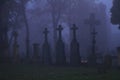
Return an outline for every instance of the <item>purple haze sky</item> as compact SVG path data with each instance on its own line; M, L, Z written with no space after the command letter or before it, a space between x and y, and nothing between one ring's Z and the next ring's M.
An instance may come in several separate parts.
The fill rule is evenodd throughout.
M110 18L110 9L112 7L112 2L113 0L95 0L97 3L100 3L101 2L104 3L107 6L107 11L106 12L108 14L108 16ZM111 27L110 27L112 31L112 33L120 33L120 31L118 30L118 27L116 27L116 25L113 25L110 23L111 24ZM32 5L28 6L31 7ZM109 20L111 20L109 19ZM110 22L110 21L109 21Z
M95 0L97 3L100 3L100 2L104 3L107 6L107 11L106 12L108 14L108 16L110 18L110 9L112 7L112 2L113 0ZM118 27L116 27L116 25L113 25L110 23L111 24L111 27L110 27L112 31L112 33L120 33L120 31L118 30ZM30 5L29 7L32 7L32 5ZM109 20L110 20L110 19ZM110 22L110 21L109 21Z

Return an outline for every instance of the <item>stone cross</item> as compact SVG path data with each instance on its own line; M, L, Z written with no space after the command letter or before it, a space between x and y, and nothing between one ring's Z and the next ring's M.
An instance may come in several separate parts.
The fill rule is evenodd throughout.
M76 30L79 28L75 26L77 25L73 24L73 27L71 29L73 32L73 39L76 40Z
M45 36L45 41L49 40L48 39L48 34L49 32L47 28L45 28L45 30L43 32Z
M76 35L76 30L79 28L75 26L77 25L73 24L73 27L71 29L73 32L73 40L71 41L70 48L70 64L73 66L79 66L81 61L80 53L79 48L79 43L77 42Z
M92 32L92 53L95 54L95 50L96 38L97 33L95 27L96 25L100 25L100 21L96 19L95 14L93 13L91 13L89 17L90 18L86 20L85 23L89 25L91 25L89 26L93 29Z
M59 27L57 29L59 32L59 38L61 41L62 37L62 32L63 28L60 24Z

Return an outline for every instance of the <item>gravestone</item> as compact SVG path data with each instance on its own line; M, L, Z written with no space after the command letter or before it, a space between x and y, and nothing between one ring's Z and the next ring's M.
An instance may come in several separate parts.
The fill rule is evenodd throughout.
M33 63L39 63L40 61L40 54L39 56L40 52L39 44L35 43L33 45Z
M92 53L88 56L88 61L89 65L95 66L96 64L97 57L96 54L96 36L97 34L95 26L97 25L101 25L100 24L99 20L97 20L94 13L91 13L89 19L86 20L85 23L86 24L90 25L91 30L92 28L92 34L91 32L92 36L92 51L91 49Z
M63 29L61 25L59 25L59 27L57 29L59 33L59 37L56 43L56 64L59 65L65 65L66 63L65 49L65 45L62 39L62 31Z
M73 32L73 38L71 42L70 49L70 64L73 65L77 65L75 66L80 65L81 61L79 49L79 43L77 42L76 35L76 30L78 29L75 24L74 24L72 28L71 29Z
M112 56L110 54L106 54L104 57L103 64L105 73L106 72L112 67Z
M17 63L19 60L19 46L17 41L18 35L17 31L14 31L13 34L14 38L13 49L13 62Z
M118 55L117 58L118 56L118 67L120 70L120 47L117 47L117 51Z
M42 48L42 63L46 65L48 65L52 63L51 58L51 50L48 40L48 34L49 32L47 28L45 28L44 32L43 32L45 36L43 37L45 37L44 42Z

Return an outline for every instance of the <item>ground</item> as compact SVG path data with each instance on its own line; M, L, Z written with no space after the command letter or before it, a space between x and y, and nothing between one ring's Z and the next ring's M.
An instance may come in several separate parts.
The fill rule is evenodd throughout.
M47 67L38 65L27 65L23 64L25 65L18 64L18 65L5 64L3 65L4 64L0 65L0 80L120 80L120 70L114 69L108 71L108 73L102 74L98 74L97 69L93 68L81 67L56 67L51 66Z

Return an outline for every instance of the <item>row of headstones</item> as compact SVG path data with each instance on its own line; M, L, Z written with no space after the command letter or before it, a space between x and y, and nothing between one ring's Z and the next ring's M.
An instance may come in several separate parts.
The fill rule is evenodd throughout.
M80 65L81 61L81 59L79 51L79 43L77 42L76 35L76 30L78 29L75 25L75 23L71 29L72 31L73 29L73 38L70 45L70 64L73 65ZM59 37L56 43L55 49L56 57L56 64L62 65L66 64L65 48L65 45L62 39L62 35L61 34L63 29L61 25L58 25L60 26L56 29L59 31ZM46 27L43 33L45 34L45 38L42 48L42 63L45 64L52 64L51 50L50 45L48 41L48 34L49 32L47 28ZM14 32L14 37L15 35L14 42L14 46L13 44L14 51L13 49L14 53L13 51L15 57L14 58L15 60L19 58L17 57L18 53L18 47L19 47L17 43L17 34L18 33ZM33 47L34 53L33 58L35 59L32 59L36 61L39 60L40 56L39 58L39 44L34 44L34 49ZM89 64L92 64L96 62L96 60L96 59L91 59L92 57L88 59ZM94 60L95 60L95 61L92 61Z
M70 63L73 64L80 64L81 59L80 58L79 48L79 44L76 39L76 30L78 29L75 25L75 23L71 29L73 32L73 38L70 45ZM62 39L62 35L61 34L63 29L61 25L58 25L60 26L56 29L59 31L59 37L56 43L55 49L56 51L55 50L56 56L56 63L61 64L65 64L66 62L65 49L65 45ZM43 56L43 60L44 64L46 62L48 62L52 60L48 58L51 58L50 55L50 46L48 42L48 39L47 35L48 37L48 32L49 32L46 27L43 33L45 34L45 40L43 46L42 52ZM98 21L95 19L95 15L96 14L92 13L89 18L89 19L86 20L85 23L90 25L91 26L95 26ZM93 62L90 63L94 63L95 61L95 59L94 59L89 60ZM17 37L17 35L14 36Z
M57 28L59 35L59 37L57 41L56 42L55 50L56 56L56 64L61 65L65 65L66 63L65 49L65 45L62 39L62 32L63 28L60 24L58 28ZM79 44L76 39L76 30L78 29L75 25L75 23L71 29L72 31L73 29L73 39L71 43L71 50L70 48L71 52L70 50L71 54L70 59L70 64L75 65L80 65L80 57L79 48ZM51 56L50 45L48 41L48 32L49 32L47 28L46 27L43 33L45 34L45 40L42 47L42 63L45 64L51 64L52 63L51 59L52 61ZM36 50L35 53L33 54L36 54Z
M63 28L60 24L59 27L57 29L59 37L57 41L56 42L55 48L56 58L56 64L62 65L66 64L65 48L65 45L62 39L62 32ZM71 42L70 53L70 64L76 65L80 65L81 60L79 50L79 43L77 42L76 35L76 30L78 29L75 24L72 25L74 26L70 29L73 30L73 38ZM51 54L51 50L50 45L48 41L48 34L49 32L47 28L45 28L45 30L43 32L45 36L43 37L45 38L44 41L42 48L42 63L45 64L51 64L52 62ZM18 59L18 46L19 48L17 41L17 37L18 35L16 31L14 33L14 41L13 48L14 60ZM40 59L39 58L39 44L34 44L33 51L34 49L34 53L33 56L34 60Z

